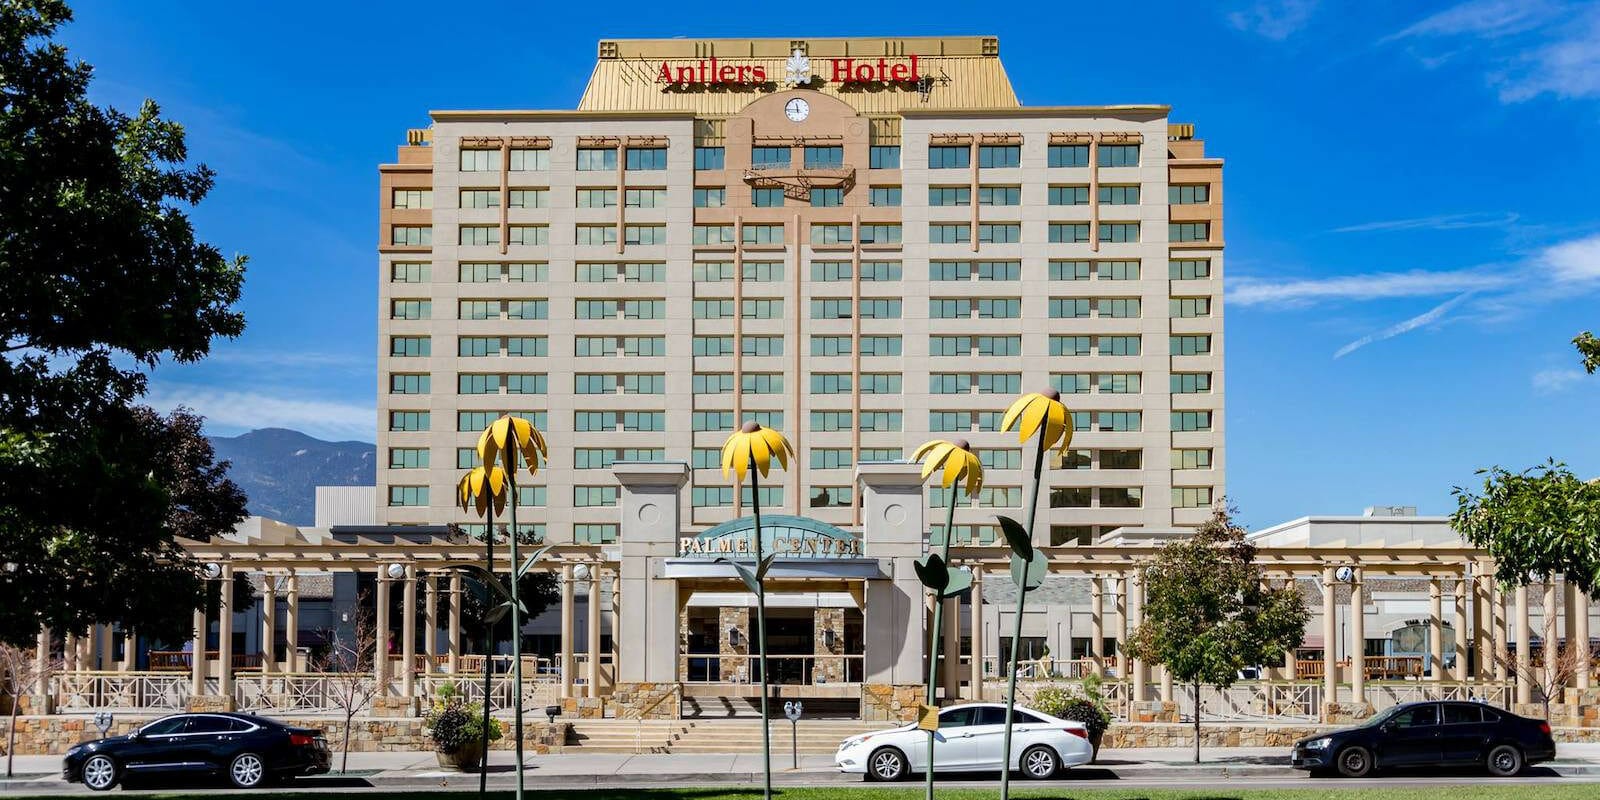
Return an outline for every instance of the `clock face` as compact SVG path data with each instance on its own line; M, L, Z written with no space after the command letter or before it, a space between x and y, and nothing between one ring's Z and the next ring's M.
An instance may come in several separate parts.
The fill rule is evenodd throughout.
M794 122L800 122L805 120L809 114L809 105L806 100L799 98L793 98L785 105L785 113L788 119Z

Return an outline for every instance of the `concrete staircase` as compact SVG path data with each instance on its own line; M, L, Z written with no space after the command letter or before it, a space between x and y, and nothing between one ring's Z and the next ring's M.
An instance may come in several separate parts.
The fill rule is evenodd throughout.
M758 719L729 719L671 720L586 720L575 723L574 730L579 752L631 753L757 754L761 753L760 723ZM795 733L798 753L808 755L832 755L844 738L862 733L891 727L886 723L823 719L819 720L801 720ZM791 751L791 724L785 719L771 723L772 749L775 757Z

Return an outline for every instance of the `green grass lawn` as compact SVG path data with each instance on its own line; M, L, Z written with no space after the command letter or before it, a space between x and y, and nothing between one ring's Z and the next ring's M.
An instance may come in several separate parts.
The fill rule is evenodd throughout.
M1363 788L1349 781L1329 781L1326 788L1239 790L1223 787L1204 789L1074 789L1066 784L1043 788L1019 788L1011 793L1013 797L1059 800L1336 800L1344 798L1359 800L1437 800L1443 796L1455 800L1500 800L1513 795L1519 800L1587 800L1600 794L1596 784L1550 785L1504 784L1386 788ZM749 800L762 797L759 788L561 789L528 792L535 800ZM922 797L922 787L831 787L775 789L774 795L787 800L907 800ZM360 792L360 800L464 800L471 792ZM998 787L987 789L939 789L936 796L942 800L993 800L999 796ZM242 795L234 792L205 790L148 795L157 798L193 800L238 800ZM260 796L274 800L326 800L327 793L277 792ZM511 791L491 791L491 800L511 800ZM59 795L18 797L14 800L61 800Z

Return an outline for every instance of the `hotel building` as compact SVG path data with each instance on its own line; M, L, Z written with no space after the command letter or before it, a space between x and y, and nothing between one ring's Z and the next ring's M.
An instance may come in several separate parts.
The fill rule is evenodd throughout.
M994 541L994 513L1017 514L1025 499L1024 451L996 423L1016 395L1054 385L1075 414L1076 437L1038 500L1050 544L1089 543L1117 528L1165 530L1198 524L1225 489L1221 164L1163 105L1023 106L1010 86L995 37L603 41L587 88L575 110L436 111L380 171L378 509L380 524L474 524L455 507L454 486L484 425L508 410L533 418L551 443L549 469L520 489L526 526L556 542L608 544L617 540L619 491L610 469L615 462L687 460L686 527L697 531L742 516L743 499L721 477L716 453L727 433L747 419L783 430L797 447L798 461L763 489L763 507L853 529L861 524L857 464L903 459L928 438L970 439L987 466L984 490L957 510L956 543Z

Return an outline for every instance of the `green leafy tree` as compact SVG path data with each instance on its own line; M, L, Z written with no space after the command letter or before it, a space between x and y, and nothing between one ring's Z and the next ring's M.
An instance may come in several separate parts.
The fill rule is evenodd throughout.
M90 104L86 94L92 70L50 39L72 14L61 0L11 0L0 4L0 562L19 565L0 610L0 641L30 644L42 623L64 632L112 622L170 642L186 639L191 607L202 600L202 580L175 537L204 538L228 530L244 517L244 499L200 432L199 418L184 411L165 417L135 403L146 387L147 371L164 359L190 363L205 356L214 337L240 334L244 317L233 307L240 295L245 263L197 240L184 208L199 202L211 188L214 174L203 166L190 166L182 128L147 101L135 116Z
M1481 495L1457 486L1452 492L1459 505L1451 518L1452 525L1469 543L1488 552L1496 563L1496 578L1503 586L1514 587L1547 580L1558 573L1587 593L1592 593L1600 583L1600 482L1584 482L1562 463L1551 460L1540 466L1515 474L1497 466L1477 473L1484 476Z
M1300 592L1292 585L1275 589L1266 586L1261 568L1255 563L1255 547L1245 540L1245 530L1232 522L1233 509L1219 506L1193 536L1168 542L1143 569L1147 595L1144 620L1130 636L1131 656L1166 668L1176 681L1190 686L1194 696L1195 762L1200 760L1200 690L1203 685L1226 688L1234 683L1244 668L1274 661L1301 642L1309 615Z
M1573 343L1583 358L1583 365L1589 374L1594 374L1600 367L1600 340L1592 332L1586 331L1573 339Z

